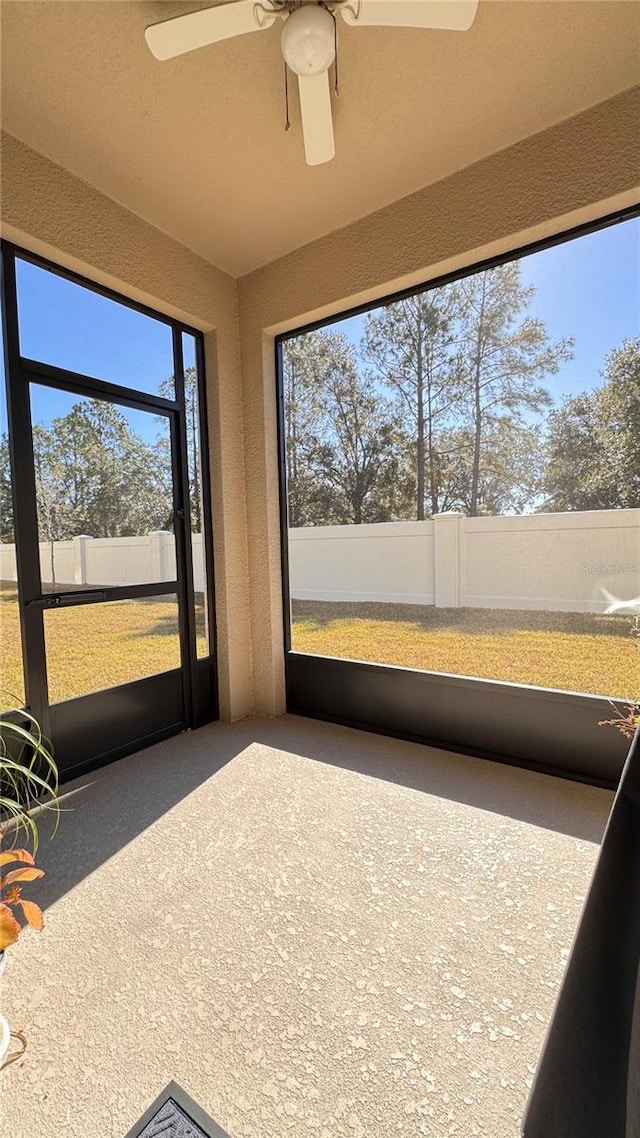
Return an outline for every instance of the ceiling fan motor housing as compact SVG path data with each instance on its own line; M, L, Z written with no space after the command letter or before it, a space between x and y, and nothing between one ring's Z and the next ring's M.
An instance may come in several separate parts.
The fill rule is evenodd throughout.
M334 19L328 10L319 4L304 4L292 12L284 24L281 43L282 53L289 68L298 76L315 76L327 71L335 58L335 30Z

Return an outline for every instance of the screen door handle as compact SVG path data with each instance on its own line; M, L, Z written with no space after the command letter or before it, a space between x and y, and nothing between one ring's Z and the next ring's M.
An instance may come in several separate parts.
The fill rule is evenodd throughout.
M79 603L86 603L106 601L106 591L78 590L37 598L28 602L28 607L36 607L45 609L63 607L66 605L75 605Z

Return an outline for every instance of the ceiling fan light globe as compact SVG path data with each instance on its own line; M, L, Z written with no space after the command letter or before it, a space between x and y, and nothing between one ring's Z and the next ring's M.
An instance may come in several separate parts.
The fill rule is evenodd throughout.
M302 76L313 76L326 72L335 58L335 28L333 18L326 9L317 4L304 4L299 8L294 10L284 24L281 43L283 56L289 68L296 74Z

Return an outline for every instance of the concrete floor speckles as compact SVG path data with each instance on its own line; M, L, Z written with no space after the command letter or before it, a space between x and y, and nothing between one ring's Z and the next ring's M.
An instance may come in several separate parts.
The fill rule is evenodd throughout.
M29 1037L27 1054L0 1076L3 1130L18 1138L120 1138L173 1078L234 1138L387 1138L391 1135L514 1138L613 797L607 792L498 765L298 718L213 726L166 742L72 784L57 837L42 844L40 897L48 904L44 933L27 932L10 955L2 995L5 1012Z

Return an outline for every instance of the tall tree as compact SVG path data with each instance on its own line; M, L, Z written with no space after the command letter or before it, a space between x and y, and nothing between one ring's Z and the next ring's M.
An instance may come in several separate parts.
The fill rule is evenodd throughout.
M363 355L373 367L377 377L395 395L405 431L415 442L415 516L422 521L427 509L432 514L440 511L439 459L436 443L437 432L455 415L460 397L460 385L456 367L456 294L449 285L387 305L368 317L363 340Z
M528 315L527 310L536 290L522 284L520 263L515 261L471 275L453 285L459 333L458 376L465 392L464 419L473 441L468 514L474 517L480 510L483 465L490 461L489 441L497 423L508 413L514 426L526 423L525 413L539 413L551 405L551 397L540 381L557 372L560 362L571 358L573 342L569 337L554 344L550 342L543 322Z
M287 477L289 522L293 527L326 523L331 511L331 496L323 479L319 454L321 445L322 421L325 410L323 406L323 392L325 376L333 366L330 334L315 331L287 340L283 346L283 378L285 413L285 445Z
M43 574L55 589L56 584L55 543L72 537L85 531L77 526L74 511L74 505L69 495L69 487L62 454L54 431L50 431L40 425L34 425L33 432L34 467L39 540L48 544L49 571L47 576L42 565Z
M10 543L15 542L14 529L12 487L12 480L8 440L8 436L5 432L0 438L0 541Z
M608 355L602 375L603 384L594 390L586 391L565 400L562 406L550 416L544 477L545 509L555 511L608 509L640 506L640 338L625 341Z
M33 430L40 533L47 533L47 540L61 540L83 533L96 537L133 536L157 528L166 528L171 518L172 508L169 466L158 459L155 447L134 433L124 415L115 405L99 400L82 400L75 404L67 415L54 419L48 428L38 426Z
M508 414L494 418L485 430L483 453L476 493L476 515L494 515L525 512L533 508L541 492L543 440L542 429L539 425L526 425L515 421ZM475 451L475 436L471 426L460 426L444 432L439 442L439 453L441 457L442 509L460 511L471 516L473 490L473 463Z
M592 392L584 392L574 396L565 398L560 407L549 414L547 439L545 448L546 458L543 485L545 495L543 510L555 512L597 509L602 508L602 495L598 486L594 482L594 471L603 465L604 456L596 427L596 416Z
M620 508L640 507L640 337L626 341L608 355L603 374L604 384L596 395L598 414L597 435L605 457L598 481L604 494Z
M316 449L315 468L321 482L331 486L331 518L342 524L357 524L392 520L402 514L406 500L407 480L402 469L402 439L391 405L376 390L373 378L359 374L356 349L341 333L324 333L328 351L322 379L323 415L321 426L321 445Z

